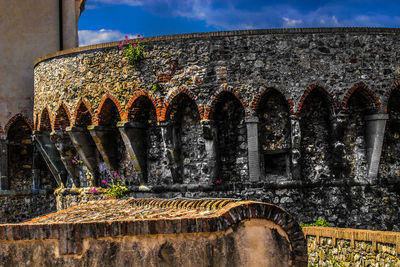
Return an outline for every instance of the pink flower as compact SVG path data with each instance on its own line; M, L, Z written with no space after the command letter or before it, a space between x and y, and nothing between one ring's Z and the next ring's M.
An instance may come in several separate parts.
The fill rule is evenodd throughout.
M90 191L91 193L96 194L99 192L96 188L92 188Z
M116 172L114 172L114 177L118 177L118 173Z
M135 44L133 44L134 47L138 47L137 46L136 42Z
M72 162L74 164L76 164L76 160L73 159Z
M129 41L128 36L129 35L125 35L125 40L128 41Z
M215 183L217 184L221 184L221 180L216 180Z
M106 180L102 180L102 182L106 187L108 184Z
M140 37L140 34L138 34L137 37Z
M123 45L123 43L120 43L118 47L121 48Z

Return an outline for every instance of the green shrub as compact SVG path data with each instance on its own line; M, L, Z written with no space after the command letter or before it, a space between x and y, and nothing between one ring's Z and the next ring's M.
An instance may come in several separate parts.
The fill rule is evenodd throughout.
M303 227L317 226L322 227L331 227L331 224L324 219L320 218L318 219L313 223L300 223L300 226Z

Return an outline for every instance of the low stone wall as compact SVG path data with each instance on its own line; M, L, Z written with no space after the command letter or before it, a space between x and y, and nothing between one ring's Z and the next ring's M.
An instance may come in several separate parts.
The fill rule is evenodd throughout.
M309 266L392 266L396 267L400 266L400 233L390 232L336 228L318 227L304 227L303 231L306 237L308 245Z
M14 223L26 221L33 218L52 212L56 211L56 201L55 197L52 193L48 192L37 194L33 194L30 192L19 192L17 193L9 191L7 192L0 192L0 223Z

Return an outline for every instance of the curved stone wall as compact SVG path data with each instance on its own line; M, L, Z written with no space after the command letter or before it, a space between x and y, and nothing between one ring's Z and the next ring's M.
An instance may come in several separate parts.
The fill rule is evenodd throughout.
M395 125L400 104L393 100L398 95L400 70L398 53L400 46L400 29L360 28L325 28L313 29L260 30L206 33L153 37L141 40L146 50L145 58L139 67L127 66L116 42L63 51L38 59L35 65L35 87L34 126L44 143L43 133L56 130L51 138L62 156L55 168L66 175L58 178L59 184L84 184L93 186L114 171L132 187L145 184L151 190L158 186L167 186L162 191L181 191L190 186L201 192L221 187L228 188L238 194L238 187L250 182L258 189L255 198L265 197L270 186L281 188L320 188L327 186L333 199L340 203L347 202L356 194L338 189L347 185L359 186L368 191L371 185L384 192L373 191L373 195L396 199L400 191L395 187L385 191L386 185L399 183L400 165L395 155L400 153ZM298 193L308 201L315 192L287 192L277 196L278 202L287 197L293 203ZM79 173L65 162L68 155L77 155L85 163ZM399 209L395 208L383 221L398 220ZM385 123L390 119L390 133L385 133ZM355 200L348 204L359 212ZM387 168L378 165L380 161L391 167ZM78 146L81 142L89 144L84 148ZM245 192L241 197L252 198ZM334 221L339 219L329 213ZM370 206L372 210L379 201Z

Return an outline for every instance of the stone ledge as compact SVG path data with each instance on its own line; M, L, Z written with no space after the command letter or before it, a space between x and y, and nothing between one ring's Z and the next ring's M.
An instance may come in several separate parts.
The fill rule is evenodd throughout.
M243 30L233 31L227 31L211 32L199 33L181 34L160 36L148 37L141 40L141 42L155 42L171 40L188 39L202 38L219 37L241 36L248 35L277 34L312 34L335 33L365 33L398 34L400 33L400 28L386 28L364 27L338 27L336 28L298 28L276 29ZM98 49L113 48L118 46L120 42L111 42L107 43L92 45L69 49L53 53L40 57L34 61L34 67L41 62L53 58L66 55Z

